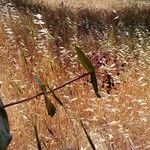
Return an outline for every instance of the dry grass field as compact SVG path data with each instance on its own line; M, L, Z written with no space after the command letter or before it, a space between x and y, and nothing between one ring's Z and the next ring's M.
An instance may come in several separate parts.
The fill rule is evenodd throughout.
M61 4L62 2L67 5L70 6L76 7L89 8L95 8L93 9L99 8L110 9L118 7L124 7L132 5L130 4L134 4L136 3L140 6L148 6L150 3L148 0L91 0L93 1L89 0L75 0L77 1L73 0L50 0L52 1L46 0L27 0L30 2L35 3L44 4L52 6L56 6Z
M150 11L150 7L149 2L128 3L130 1L105 1L107 0L80 1L67 0L62 3L45 0L36 0L32 2L12 0L8 1L2 0L0 4L0 81L2 81L1 94L5 104L7 104L31 97L40 92L39 88L35 82L33 76L38 76L44 83L53 89L87 72L81 65L76 55L74 45L79 45L95 66L101 98L96 97L89 80L88 76L74 82L56 91L55 93L63 103L64 107L60 106L55 100L53 96L49 93L49 97L57 109L54 117L47 116L43 95L26 102L6 108L9 118L13 139L10 144L9 150L37 150L37 145L36 138L33 124L36 124L41 145L43 150L92 150L85 133L79 122L80 118L81 119L97 150L150 150L150 21L149 17Z

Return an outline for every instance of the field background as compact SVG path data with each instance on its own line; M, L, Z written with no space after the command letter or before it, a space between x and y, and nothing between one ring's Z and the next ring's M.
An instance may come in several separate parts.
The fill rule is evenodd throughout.
M62 4L62 2L68 5L75 7L85 7L92 8L90 7L99 8L103 8L108 9L112 8L129 6L134 3L138 3L138 5L149 5L149 0L92 0L94 1L86 0L75 0L77 1L71 0L61 0L63 1L58 0L54 1L54 0L51 1L47 0L29 0L32 2L38 3L42 4L43 3L50 5L60 5L61 2Z
M37 126L39 136L43 150L60 150L70 148L74 150L91 150L91 147L80 125L78 119L82 120L97 150L150 150L150 144L150 81L150 18L149 20L150 8L149 1L100 1L96 0L92 1L64 1L64 4L59 1L38 1L12 0L8 1L2 0L0 3L0 61L0 79L3 83L1 89L1 95L5 104L30 97L40 92L39 88L33 79L33 75L38 76L44 83L52 88L57 87L78 76L86 72L80 64L76 55L74 45L79 45L96 67L98 82L100 91L102 98L96 98L88 77L86 77L57 91L56 94L64 104L67 112L57 103L50 94L49 97L57 108L56 115L52 118L47 114L43 97L38 97L31 101L6 108L10 122L11 131L13 138L8 150L37 150L37 145L33 125L33 121Z

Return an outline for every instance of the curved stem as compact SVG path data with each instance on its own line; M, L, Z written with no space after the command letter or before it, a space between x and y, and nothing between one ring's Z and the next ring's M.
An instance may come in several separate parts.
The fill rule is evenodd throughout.
M31 100L40 96L44 94L42 91L41 93L39 93L31 97L24 99L14 102L12 102L8 104L1 106L0 109L1 109L11 106L19 104L25 102L31 101ZM47 94L49 94L64 87L69 84L71 84L71 83L76 81L90 74L91 73L85 73L80 76L76 77L76 78L69 81L63 84L58 87L55 88L50 91L47 91Z

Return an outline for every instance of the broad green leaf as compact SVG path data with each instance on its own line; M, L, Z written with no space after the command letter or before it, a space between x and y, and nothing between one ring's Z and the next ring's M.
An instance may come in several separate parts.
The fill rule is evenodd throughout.
M94 73L90 73L91 83L92 85L94 90L97 97L101 98L101 96L98 89L98 86L96 77L95 72Z
M94 72L95 72L95 68L94 67L90 61L81 49L80 47L76 46L75 47L78 58L80 61L82 65L89 73Z
M79 59L84 68L90 73L91 81L91 83L95 92L96 96L100 98L101 97L98 90L98 86L95 72L95 68L94 67L90 61L86 56L82 50L80 50L82 49L76 46L75 49L76 47L76 51Z
M49 114L52 118L54 116L56 112L56 108L55 107L51 102L51 101L48 97L48 95L46 90L46 86L38 77L34 76L34 79L35 81L38 85L41 90L44 94L45 101L47 110L48 112L48 116Z

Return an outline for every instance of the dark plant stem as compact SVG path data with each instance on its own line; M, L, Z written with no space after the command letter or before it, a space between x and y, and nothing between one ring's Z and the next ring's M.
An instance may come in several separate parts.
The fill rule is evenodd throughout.
M0 109L1 109L11 106L19 104L25 102L27 102L42 95L44 95L44 93L42 92L40 93L39 93L33 96L26 99L21 100L14 102L12 102L8 104L1 106ZM80 76L76 77L76 78L69 81L61 85L60 86L53 89L49 91L47 91L47 94L49 94L64 87L69 84L71 84L71 83L76 81L90 74L91 73L85 73Z
M86 129L83 124L82 120L80 120L80 123L83 130L85 134L87 139L93 150L96 150L96 148L93 142Z

